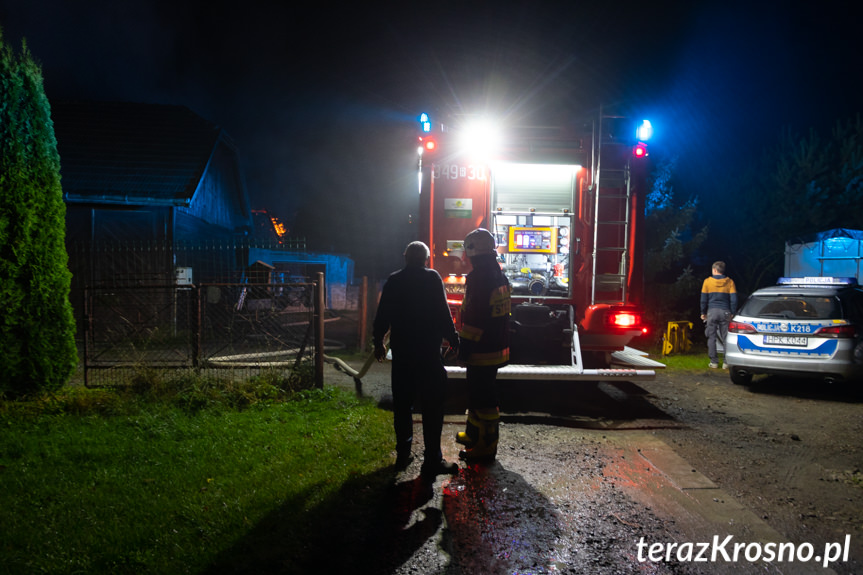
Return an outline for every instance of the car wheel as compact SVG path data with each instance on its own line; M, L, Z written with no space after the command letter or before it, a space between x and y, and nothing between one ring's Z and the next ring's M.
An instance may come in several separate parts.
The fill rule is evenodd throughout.
M729 367L730 378L733 383L737 385L742 385L747 386L751 383L752 379L752 373L735 367L734 365Z

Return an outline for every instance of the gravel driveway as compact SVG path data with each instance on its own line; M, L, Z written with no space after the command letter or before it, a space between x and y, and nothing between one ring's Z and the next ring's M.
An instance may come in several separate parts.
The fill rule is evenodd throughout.
M408 574L561 573L861 573L863 563L861 510L863 506L861 431L863 427L862 395L853 392L819 389L810 383L767 381L752 390L732 385L723 371L684 373L660 372L655 381L638 383L502 383L502 427L498 459L493 465L463 467L455 478L440 476L432 486L418 479L419 460L392 478L392 496L385 536L393 543L377 548L371 567L382 573ZM456 460L457 444L447 439L464 425L464 382L450 382L447 422L444 431L444 456ZM389 366L376 364L362 379L362 392L388 407ZM724 560L721 549L715 561L695 561L700 545L721 543L729 537L729 556L735 543L743 543L736 560ZM793 544L798 553L796 561L766 561L771 544ZM328 374L328 383L355 387L349 376ZM839 557L826 568L813 558L829 553ZM810 544L813 557L803 563Z

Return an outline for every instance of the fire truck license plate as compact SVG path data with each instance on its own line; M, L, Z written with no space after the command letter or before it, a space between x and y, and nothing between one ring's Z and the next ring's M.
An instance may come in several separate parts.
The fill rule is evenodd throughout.
M801 337L778 335L764 335L764 344L770 344L792 346L802 346L804 347L808 345L808 337Z

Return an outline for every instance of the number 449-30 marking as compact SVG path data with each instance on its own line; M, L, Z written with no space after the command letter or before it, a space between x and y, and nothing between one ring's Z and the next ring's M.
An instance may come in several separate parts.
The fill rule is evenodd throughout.
M454 180L458 179L477 180L486 180L486 167L482 165L468 164L470 165L444 164L435 164L433 175L435 179L443 179Z

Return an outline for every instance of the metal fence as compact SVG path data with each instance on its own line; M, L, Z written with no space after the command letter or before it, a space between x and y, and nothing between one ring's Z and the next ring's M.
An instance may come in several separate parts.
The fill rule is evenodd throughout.
M304 361L314 362L317 384L322 385L323 309L323 274L317 274L317 281L309 283L277 284L219 283L184 285L116 286L95 286L85 289L84 382L87 386L128 385L153 370L191 369L211 375L250 376L264 369L289 370Z
M274 253L295 254L304 252L306 246L301 242L290 242L279 244L251 239L247 240L184 242L154 241L90 242L72 242L67 247L72 278L70 297L73 307L79 311L84 308L84 291L93 286L145 286L154 287L178 284L231 282L242 283L249 281L251 251L264 249ZM314 274L320 270L297 262L284 269L273 270L273 277L259 283L277 282L282 283L313 281ZM193 269L193 278L180 277L179 273Z

